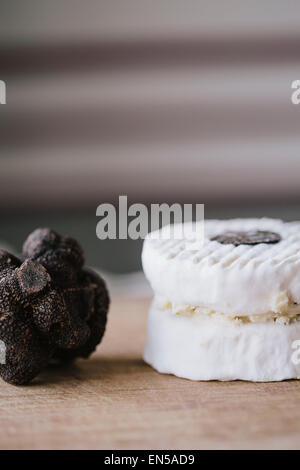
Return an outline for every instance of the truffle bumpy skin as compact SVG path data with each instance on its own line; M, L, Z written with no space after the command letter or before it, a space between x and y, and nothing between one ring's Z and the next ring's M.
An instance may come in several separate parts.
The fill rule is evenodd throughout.
M17 385L28 383L54 358L62 361L82 357L87 358L101 341L105 329L109 304L109 297L103 280L94 273L83 269L84 260L83 251L76 241L69 238L64 238L49 229L38 229L29 236L24 245L23 253L26 260L22 263L19 259L4 251L0 251L0 339L5 347L5 363L0 365L0 375L5 381Z
M0 365L0 376L7 382L13 384L21 384L26 383L33 379L47 364L53 353L53 349L44 338L40 337L34 325L28 306L31 302L35 302L38 295L45 290L51 278L44 267L35 262L27 260L22 264L18 259L6 252L0 250L0 338L5 347L5 363Z
M90 331L90 335L86 342L77 348L73 349L58 349L55 354L55 358L65 361L69 361L79 357L88 358L90 354L94 351L104 335L107 318L107 314L109 305L109 299L107 290L104 281L94 273L85 269L81 274L80 283L81 287L76 293L79 305L81 305L81 311L85 321Z
M51 229L36 229L26 240L23 247L23 255L40 263L50 273L52 282L52 289L40 298L39 304L35 304L33 315L37 328L43 333L47 335L51 343L57 347L54 357L61 360L70 360L80 357L87 358L95 349L102 339L106 326L109 297L104 281L94 273L83 269L84 261L83 251L79 244L73 239L60 236ZM47 315L43 314L45 304L48 305Z
M52 281L54 285L64 288L68 286L77 286L80 271L85 262L83 250L76 240L68 237L62 237L53 231L47 228L40 228L31 233L26 240L23 246L23 254L25 258L34 259L45 267L51 276Z

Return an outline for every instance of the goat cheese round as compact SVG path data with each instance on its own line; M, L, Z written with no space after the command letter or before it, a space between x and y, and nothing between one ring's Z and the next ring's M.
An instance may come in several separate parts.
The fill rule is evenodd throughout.
M292 361L293 348L298 339L300 344L300 222L284 222L280 220L263 218L258 219L208 220L204 222L204 234L202 238L196 235L195 224L185 224L184 236L178 239L164 237L170 226L147 236L144 243L142 256L143 268L155 294L154 302L149 313L148 333L144 359L159 371L195 380L230 380L273 381L300 377L300 366Z

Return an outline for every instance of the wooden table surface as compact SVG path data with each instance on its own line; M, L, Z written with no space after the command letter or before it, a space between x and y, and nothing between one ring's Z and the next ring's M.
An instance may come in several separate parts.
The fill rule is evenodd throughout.
M215 382L194 382L166 375L160 375L143 362L142 353L146 328L146 313L150 301L114 300L110 311L108 328L103 343L89 360L80 360L72 366L49 369L29 386L15 387L1 382L0 387L0 449L161 449L270 448L300 448L300 381L288 381L279 383Z

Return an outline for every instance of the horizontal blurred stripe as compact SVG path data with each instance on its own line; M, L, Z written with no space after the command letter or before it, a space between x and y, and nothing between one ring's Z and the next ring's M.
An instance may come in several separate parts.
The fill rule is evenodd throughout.
M150 68L161 67L170 67L221 64L264 64L266 60L270 63L298 61L300 44L300 33L287 34L283 31L271 36L253 34L248 37L233 34L228 37L213 38L209 37L201 37L176 39L172 37L168 38L154 38L150 40L132 40L85 42L81 43L77 41L58 44L36 42L28 45L11 45L0 42L0 59L2 75L9 76L16 74L50 74L68 71L80 73L86 69L93 70L109 70Z
M206 37L223 39L227 37L246 38L260 36L280 38L282 34L299 33L299 23L300 17L299 4L297 0L284 1L280 0L227 0L223 2L218 0L87 0L53 0L49 1L33 0L10 0L1 5L0 26L0 44L18 44L48 43L60 45L64 42L105 41L138 41L159 39L165 41L172 39L183 40L196 37L202 39Z
M21 150L8 153L1 169L0 204L5 207L8 203L21 207L27 204L37 207L79 207L83 205L97 205L106 200L117 200L118 194L127 194L134 201L194 200L198 202L223 202L230 199L243 202L247 199L283 201L289 198L299 198L299 183L300 165L299 152L300 138L275 139L270 140L254 139L251 140L234 139L234 141L202 144L153 144L146 147L142 145L133 145L125 147L121 145L88 147L56 148L43 150L27 151Z

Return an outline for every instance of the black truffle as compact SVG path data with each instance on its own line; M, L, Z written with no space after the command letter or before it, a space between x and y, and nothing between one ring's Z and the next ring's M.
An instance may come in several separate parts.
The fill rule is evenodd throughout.
M36 229L26 240L23 248L24 262L4 251L0 251L0 338L6 349L6 362L0 365L0 376L9 383L22 384L29 382L54 358L63 361L82 357L87 358L101 341L106 326L109 297L104 281L94 273L83 269L84 261L83 250L75 240L60 236L50 229Z

